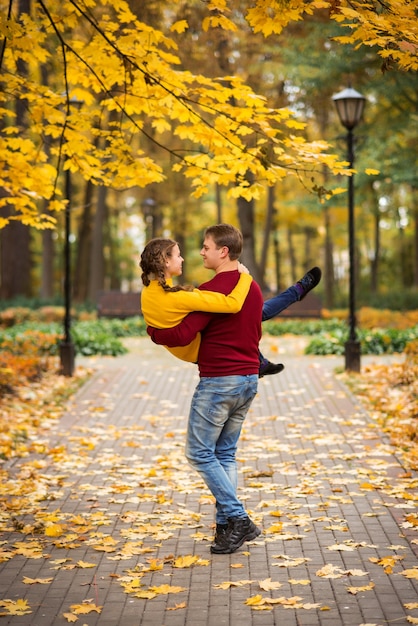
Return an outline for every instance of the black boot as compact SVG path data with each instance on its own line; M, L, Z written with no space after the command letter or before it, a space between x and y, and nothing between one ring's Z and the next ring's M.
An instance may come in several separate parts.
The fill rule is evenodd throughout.
M265 359L265 360L260 362L259 373L259 378L263 377L266 375L273 375L282 372L284 369L284 365L280 363L275 364Z
M219 554L229 554L235 552L244 542L253 540L260 535L261 531L248 516L244 518L232 518L229 520L227 529L217 543L212 544L210 549L212 553Z

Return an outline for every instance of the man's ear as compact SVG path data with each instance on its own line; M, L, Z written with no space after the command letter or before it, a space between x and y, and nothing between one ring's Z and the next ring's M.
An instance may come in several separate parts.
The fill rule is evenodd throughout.
M227 246L223 246L220 251L221 255L221 258L226 258L229 254L229 248Z

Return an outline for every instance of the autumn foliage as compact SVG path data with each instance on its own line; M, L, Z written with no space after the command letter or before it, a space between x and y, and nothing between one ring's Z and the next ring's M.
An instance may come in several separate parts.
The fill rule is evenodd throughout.
M33 3L30 13L19 12L14 3L2 2L0 68L2 84L7 86L0 95L0 115L5 132L0 139L1 185L4 191L0 199L0 208L6 209L0 218L0 229L15 219L39 229L55 225L55 212L65 209L66 199L62 197L57 181L61 169L77 172L94 184L121 189L146 186L164 181L166 174L148 145L165 152L172 162L172 169L190 179L196 197L200 197L216 184L226 187L231 198L257 199L264 190L289 176L301 179L322 197L342 190L323 189L322 176L325 169L332 178L345 171L344 165L323 141L306 141L304 134L305 123L288 108L276 108L237 75L210 77L183 70L178 52L181 34L189 28L187 18L171 22L167 11L166 23L159 30L141 20L124 0L102 3L92 0L87 10L84 3L73 0L50 0ZM215 29L238 32L240 19L244 19L254 33L279 34L289 24L320 12L341 26L341 36L335 38L342 45L376 47L386 68L397 67L404 71L417 69L416 11L412 2L389 0L384 3L354 1L314 0L277 2L258 0L240 14L232 0L210 0L200 28L204 31Z

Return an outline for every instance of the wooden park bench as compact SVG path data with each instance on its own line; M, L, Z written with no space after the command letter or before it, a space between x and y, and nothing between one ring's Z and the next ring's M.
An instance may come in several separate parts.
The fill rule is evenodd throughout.
M128 317L138 316L141 315L140 298L140 292L122 292L115 290L110 291L103 291L99 293L97 301L97 312L99 318L103 317L124 319Z
M140 292L122 292L114 290L112 291L104 291L99 293L97 304L98 317L111 317L123 319L129 317L141 315L140 300ZM320 298L315 294L311 292L303 300L295 303L280 313L279 318L322 318L322 307Z

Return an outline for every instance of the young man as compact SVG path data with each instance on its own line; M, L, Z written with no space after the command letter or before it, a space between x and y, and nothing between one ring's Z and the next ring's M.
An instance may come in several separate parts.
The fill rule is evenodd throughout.
M156 343L170 344L170 332L176 346L180 327L183 339L186 344L199 332L203 331L198 360L200 379L192 399L189 417L186 442L186 456L190 464L198 471L216 500L216 535L210 551L216 554L225 554L234 552L246 541L254 540L261 532L248 516L237 494L238 475L237 471L236 452L243 423L257 390L260 363L258 346L261 336L261 326L263 299L259 286L253 281L248 295L240 312L233 314L191 313L174 329L157 330L150 328L150 335ZM204 266L215 271L215 277L200 288L229 294L239 279L238 259L242 251L243 238L239 230L228 224L220 224L206 229L201 254Z

